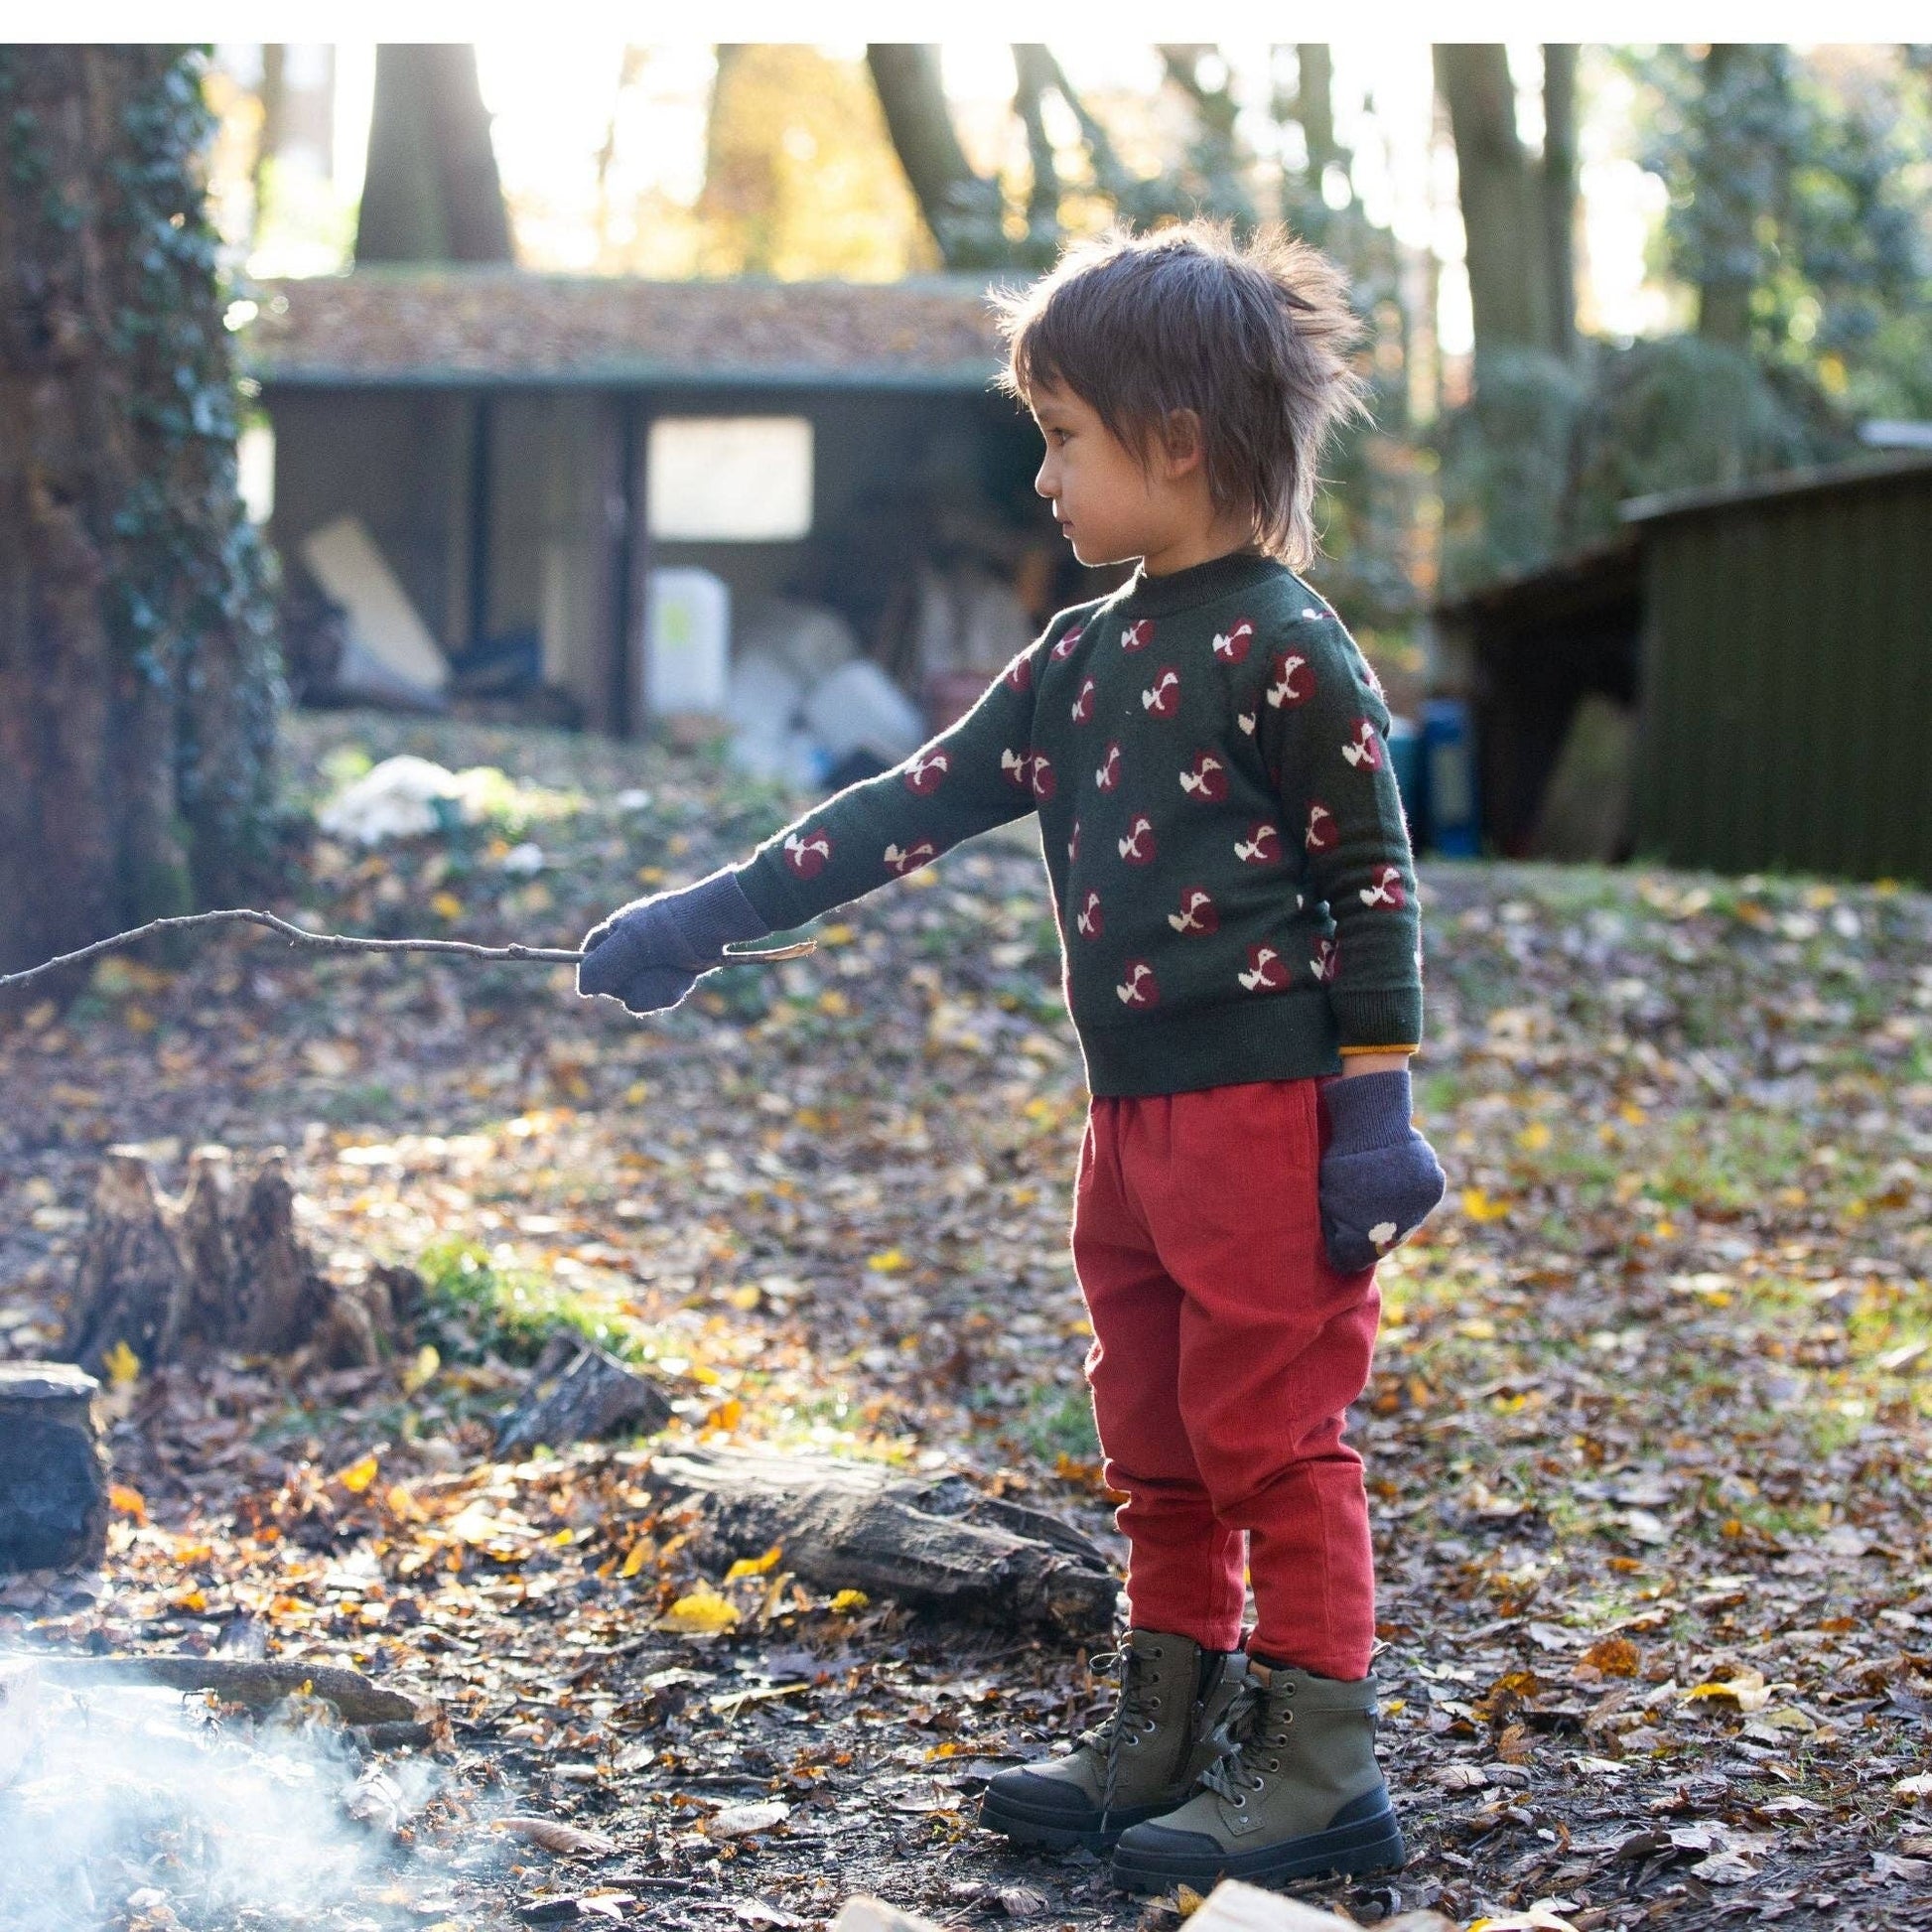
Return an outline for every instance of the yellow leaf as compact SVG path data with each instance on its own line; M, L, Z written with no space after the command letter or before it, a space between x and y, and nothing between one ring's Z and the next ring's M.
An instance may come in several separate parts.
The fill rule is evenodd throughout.
M649 1539L639 1539L628 1551L618 1573L621 1579L632 1579L640 1573L653 1553Z
M710 1586L702 1586L673 1603L669 1611L656 1620L659 1628L686 1632L718 1632L734 1627L741 1617L738 1607Z
M1507 1218L1511 1210L1507 1202L1493 1199L1481 1187L1467 1187L1460 1192L1460 1205L1465 1216L1479 1223L1495 1222Z
M1617 1109L1623 1121L1632 1126L1644 1125L1648 1117L1645 1109L1633 1102L1625 1102Z
M1192 1916L1204 1902L1203 1895L1190 1886L1183 1883L1176 1885L1175 1903L1179 1916L1184 1919Z
M206 1592L199 1587L194 1587L178 1595L174 1600L175 1607L188 1612L198 1614L207 1609L207 1603Z
M112 1348L103 1353L102 1363L112 1387L127 1387L137 1380L141 1369L140 1359L123 1339L117 1340Z
M871 1271L883 1274L901 1272L912 1266L909 1260L898 1248L895 1247L869 1257L868 1267Z
M419 1351L403 1379L404 1392L413 1395L432 1382L442 1367L440 1353L434 1345L425 1344Z
M730 1583L748 1577L762 1575L774 1569L782 1557L782 1547L774 1544L759 1559L741 1559L734 1562L726 1573L725 1582Z
M830 1017L847 1017L851 1011L850 1003L844 993L837 989L828 989L821 993L816 1004L820 1012Z
M834 923L821 929L817 936L821 944L831 947L850 943L855 935L853 926L843 923Z
M1706 1681L1685 1692L1686 1701L1730 1700L1741 1712L1750 1713L1763 1709L1769 1703L1772 1694L1761 1672L1748 1668L1727 1681Z
M109 1485L108 1496L110 1507L115 1512L132 1517L138 1522L145 1522L147 1518L147 1509L144 1496L137 1490L124 1484L114 1483Z
M454 894L446 890L433 894L429 902L431 909L444 919L453 921L461 917L464 909L462 900Z
M650 1088L646 1082L636 1081L626 1088L623 1098L625 1104L633 1107L642 1105L649 1098Z
M730 1306L740 1311L749 1311L758 1308L762 1298L760 1289L756 1285L746 1285L732 1291L727 1298Z
M705 1418L706 1429L728 1431L736 1429L744 1419L744 1404L738 1397L730 1397L721 1403Z
M667 877L665 870L655 866L646 866L639 869L636 876L639 883L653 887L661 885Z
M378 1472L378 1459L373 1452L369 1452L338 1473L335 1479L353 1494L360 1494L368 1490L374 1481Z
M391 1514L404 1521L419 1523L429 1520L428 1515L406 1484L399 1482L390 1486L385 1493L385 1504Z
M847 1588L839 1590L832 1599L830 1607L836 1613L853 1613L867 1608L871 1600L865 1591L854 1588Z
M1516 1137L1516 1146L1526 1152L1539 1152L1549 1148L1553 1137L1552 1131L1547 1122L1537 1119L1525 1126Z

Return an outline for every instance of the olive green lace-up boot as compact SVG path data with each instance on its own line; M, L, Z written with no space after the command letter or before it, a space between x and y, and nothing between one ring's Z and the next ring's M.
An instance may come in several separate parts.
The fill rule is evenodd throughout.
M1205 1650L1187 1637L1135 1629L1120 1653L1121 1686L1114 1710L1102 1724L1082 1733L1074 1749L1065 1757L1001 1771L988 1783L980 1822L1021 1843L1052 1848L1104 1850L1128 1827L1174 1809L1227 1744L1218 1737L1223 1720L1245 1681L1243 1653Z
M1351 1873L1401 1866L1406 1851L1373 1751L1376 1694L1373 1680L1342 1682L1252 1662L1224 1726L1231 1749L1205 1770L1198 1793L1168 1815L1134 1826L1119 1839L1113 1859L1114 1882L1134 1891L1166 1891L1182 1882L1203 1893L1223 1875L1267 1884L1328 1872Z

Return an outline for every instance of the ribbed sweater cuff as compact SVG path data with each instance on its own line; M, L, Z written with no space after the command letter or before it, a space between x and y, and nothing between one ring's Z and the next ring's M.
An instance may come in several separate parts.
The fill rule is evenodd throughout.
M807 922L815 913L792 902L786 882L771 868L765 868L755 860L736 869L733 875L751 905L766 922L769 931L788 930Z
M1422 1038L1423 1007L1421 988L1415 987L1392 991L1331 989L1330 1002L1342 1046L1386 1047L1389 1042L1420 1042Z

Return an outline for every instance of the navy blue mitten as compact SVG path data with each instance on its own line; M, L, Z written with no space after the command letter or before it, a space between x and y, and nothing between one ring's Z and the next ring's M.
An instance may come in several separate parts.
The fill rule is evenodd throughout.
M1404 1067L1324 1081L1319 1092L1330 1130L1319 1173L1319 1202L1324 1240L1331 1265L1341 1274L1364 1271L1418 1228L1444 1197L1447 1179L1431 1146L1412 1126L1410 1074Z
M705 973L729 962L725 946L764 936L772 929L752 906L734 871L724 870L683 889L632 901L613 913L584 937L577 984L581 996L614 996L633 1013L641 1014L675 1007Z

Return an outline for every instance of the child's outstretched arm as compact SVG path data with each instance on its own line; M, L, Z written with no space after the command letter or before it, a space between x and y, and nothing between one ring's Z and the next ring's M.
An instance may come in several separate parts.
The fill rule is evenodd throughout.
M837 793L767 839L748 862L685 888L621 906L586 937L578 982L580 994L609 994L639 1013L675 1006L703 974L729 962L725 946L795 926L920 868L963 840L1035 809L1032 746L1035 697L1041 656L1079 614L1067 613L1014 659L964 718L893 769Z
M1389 714L1369 666L1338 621L1311 600L1295 641L1278 656L1266 750L1279 774L1289 836L1303 839L1307 881L1328 908L1336 930L1323 966L1347 1077L1325 1084L1322 1096L1329 1131L1320 1179L1322 1222L1330 1261L1344 1273L1364 1269L1415 1230L1442 1199L1447 1183L1434 1152L1413 1126L1408 1060L1422 1037L1421 933L1413 855L1387 749Z

